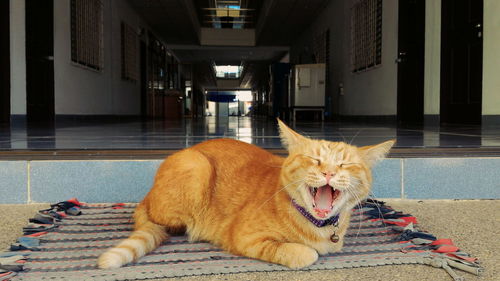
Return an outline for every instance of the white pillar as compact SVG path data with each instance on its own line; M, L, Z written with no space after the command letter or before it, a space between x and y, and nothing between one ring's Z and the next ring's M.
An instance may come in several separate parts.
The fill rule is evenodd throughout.
M500 20L499 16L500 10L500 1L494 0L484 0L483 45L483 88L482 111L482 115L500 115L500 80L498 77L498 69L500 65L500 57L498 53L500 41Z
M16 115L26 115L26 61L25 38L25 0L10 0L10 42L11 64L10 68L11 72L11 114Z

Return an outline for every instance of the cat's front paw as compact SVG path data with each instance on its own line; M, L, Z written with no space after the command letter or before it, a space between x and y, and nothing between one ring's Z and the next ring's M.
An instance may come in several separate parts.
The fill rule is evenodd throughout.
M302 268L307 267L315 263L318 259L318 255L317 251L307 246L301 244L291 243L284 243L282 247L283 258L282 263L286 266L293 269L298 269Z

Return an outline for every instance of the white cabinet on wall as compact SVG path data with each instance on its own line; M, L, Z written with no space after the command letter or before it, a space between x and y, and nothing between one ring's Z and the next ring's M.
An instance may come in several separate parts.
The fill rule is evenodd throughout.
M295 65L294 70L294 95L292 101L291 108L293 113L292 118L295 120L296 111L320 111L322 120L324 116L325 98L325 64L304 64L302 65Z

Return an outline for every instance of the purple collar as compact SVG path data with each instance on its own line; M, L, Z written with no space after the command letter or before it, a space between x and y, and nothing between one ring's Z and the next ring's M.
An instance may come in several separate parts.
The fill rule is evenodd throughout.
M295 200L291 200L295 208L306 218L317 227L322 227L330 225L333 225L337 223L339 219L339 214L325 220L321 220L317 219L301 206L296 203Z

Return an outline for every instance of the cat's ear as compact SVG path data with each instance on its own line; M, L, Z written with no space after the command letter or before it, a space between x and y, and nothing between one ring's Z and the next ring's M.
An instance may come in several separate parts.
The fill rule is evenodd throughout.
M360 147L359 150L360 151L362 156L365 161L370 167L381 160L384 159L394 144L395 144L396 140L390 140L385 142L375 145Z
M281 141L284 147L288 149L289 151L300 144L301 144L307 140L307 138L297 133L288 127L278 118L277 119L279 127Z

